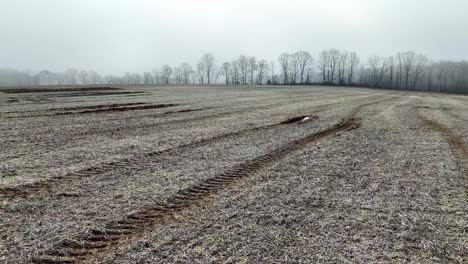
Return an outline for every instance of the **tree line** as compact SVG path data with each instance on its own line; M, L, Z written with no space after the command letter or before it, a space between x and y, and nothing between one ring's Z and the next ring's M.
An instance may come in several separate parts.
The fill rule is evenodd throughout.
M468 93L468 62L440 61L435 62L424 55L413 52L400 52L390 57L373 56L364 61L360 59L356 52L344 51L336 49L328 49L319 53L315 59L307 50L281 54L276 61L269 61L252 56L242 55L229 61L223 62L218 64L211 53L204 54L196 64L182 63L176 66L165 64L150 71L141 73L126 73L122 75L101 75L95 71L76 70L72 68L62 72L41 71L35 74L4 69L0 69L0 86L50 85L125 84L164 85L174 84L181 85L191 85L195 84L208 85L214 84L237 85L308 85L317 84L335 86L355 86L388 89Z

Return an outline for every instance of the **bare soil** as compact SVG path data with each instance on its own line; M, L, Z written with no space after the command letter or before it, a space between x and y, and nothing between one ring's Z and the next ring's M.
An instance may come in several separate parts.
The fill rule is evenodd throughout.
M36 92L0 92L0 263L365 263L468 263L468 112L468 98L463 96L331 87L129 87L117 91L98 91L99 87L30 88Z

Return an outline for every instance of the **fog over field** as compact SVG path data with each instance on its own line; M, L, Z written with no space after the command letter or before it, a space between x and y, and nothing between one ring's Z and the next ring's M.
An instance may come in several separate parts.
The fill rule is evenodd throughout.
M468 60L468 41L466 13L468 2L463 0L338 0L318 1L312 0L268 1L230 0L226 1L204 0L197 1L183 0L166 1L140 0L131 1L95 0L4 0L1 5L0 26L0 67L35 71L47 70L58 72L71 68L96 71L100 73L121 75L127 72L145 72L163 64L176 65L182 62L196 63L201 55L207 52L213 53L219 62L228 61L240 54L253 55L270 61L275 60L283 52L293 52L297 50L306 50L316 55L323 49L333 48L356 51L364 60L373 55L389 56L401 51L412 50L426 55L436 60Z

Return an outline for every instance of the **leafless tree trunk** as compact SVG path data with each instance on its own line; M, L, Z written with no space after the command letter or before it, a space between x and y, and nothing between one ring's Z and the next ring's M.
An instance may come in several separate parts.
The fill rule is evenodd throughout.
M329 53L329 52L325 50L321 52L318 59L318 67L323 79L323 84L328 84L327 81L327 70L329 63L330 58Z
M299 69L300 84L304 84L304 77L309 68L312 65L313 61L312 57L309 52L305 51L299 51L294 54L294 57L297 62Z
M328 81L329 84L334 84L335 76L338 64L340 57L340 51L336 49L331 49L329 52L330 55L329 56L330 60L329 61L330 65L329 66L330 73L329 75L330 79Z
M226 62L222 64L221 69L221 74L224 75L225 79L225 84L228 85L229 83L229 77L231 69L231 64L228 62Z
M400 54L402 61L403 74L405 83L405 89L408 89L411 76L410 75L413 69L415 63L416 55L414 52L405 52Z
M205 70L204 64L200 63L198 63L197 66L197 74L199 78L199 82L202 86L204 83Z
M204 54L201 59L199 64L201 64L203 68L207 83L209 85L211 84L211 80L213 76L216 69L215 68L214 56L210 53L206 53L208 54Z
M190 75L192 74L193 70L191 65L187 63L183 63L180 65L181 71L182 69L183 82L186 86L187 85L190 83Z
M338 84L341 86L345 85L345 73L348 57L348 52L344 52L340 54L338 65Z
M390 70L389 75L389 82L388 87L391 89L393 89L393 85L394 71L394 59L393 57L389 57L388 62L389 72Z
M420 54L415 57L415 61L413 74L412 87L414 89L416 89L417 84L421 78L424 73L424 71L428 62L428 58L425 56L421 54Z
M382 81L384 76L387 69L387 62L383 59L377 56L372 56L374 57L369 58L369 65L371 68L372 73L371 80L371 87L379 87Z
M249 77L250 81L250 85L254 85L254 79L255 73L257 69L258 65L257 66L257 61L255 56L251 56L253 57L249 57L248 62Z
M286 53L284 53L279 56L279 61L283 76L283 84L288 84L288 77L290 62L290 54Z
M356 52L351 52L349 57L348 64L348 71L347 69L348 76L347 74L348 85L352 86L353 84L354 73L356 68L358 67L360 60Z
M164 84L168 85L170 81L171 76L173 71L171 67L170 66L166 64L167 65L163 65L161 71L162 80L163 84Z
M256 82L258 85L262 85L266 74L267 74L268 70L268 62L265 60L260 60L258 63L258 71L257 75Z
M244 55L240 55L238 60L238 64L241 76L241 83L242 85L246 85L247 83L248 67L249 63L248 57Z
M274 61L271 61L270 64L271 77L270 78L270 84L276 85L277 84L275 74L275 65Z

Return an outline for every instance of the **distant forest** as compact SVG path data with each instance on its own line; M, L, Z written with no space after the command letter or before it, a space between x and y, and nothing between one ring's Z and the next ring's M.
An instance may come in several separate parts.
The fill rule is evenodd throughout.
M216 84L237 85L303 85L320 84L334 86L354 86L389 89L446 92L461 93L468 94L468 62L464 61L457 62L451 61L433 61L424 55L413 52L401 52L389 57L374 56L362 62L356 52L342 51L335 49L323 50L315 59L308 51L301 51L281 54L276 61L269 61L251 56L241 55L231 61L221 63L217 63L214 57L211 53L204 54L195 66L185 62L177 66L164 65L149 72L137 73L126 73L122 76L108 75L104 76L95 71L71 69L61 72L54 72L43 70L38 73L24 72L8 69L0 69L0 86L60 85L123 84L166 85L172 84L183 85L201 84L206 85Z

